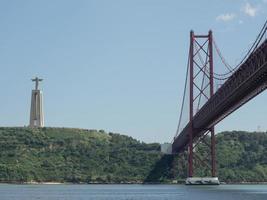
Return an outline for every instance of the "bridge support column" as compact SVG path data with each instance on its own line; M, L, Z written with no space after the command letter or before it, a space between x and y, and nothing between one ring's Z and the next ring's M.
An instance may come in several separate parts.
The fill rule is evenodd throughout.
M185 184L219 184L219 180L216 176L216 164L215 141L215 133L214 126L208 128L206 132L202 135L198 133L198 131L194 126L193 120L195 115L201 108L204 99L204 102L208 101L210 97L214 94L213 67L213 56L212 33L210 30L208 35L194 35L193 31L190 32L189 68L189 113L189 122L188 145L188 177ZM207 173L208 177L202 178L198 178L194 177L195 171L201 171L197 169L202 165L205 169L204 172L211 170ZM207 149L208 153L205 155L199 156L198 147L203 149ZM210 141L207 141L207 137L210 132ZM196 170L193 169L196 167Z
M211 173L212 177L216 177L216 159L215 144L216 144L215 137L215 131L214 127L212 127L210 133L211 131Z
M194 87L194 45L193 47L194 41L194 34L192 30L190 33L190 51L189 49L190 68L189 73L190 83L189 88L190 86L190 97L189 118L190 122L189 143L188 152L189 150L188 163L188 175L189 177L193 177L193 129L194 131L193 124L194 106L194 91L193 93Z
M191 131L189 138L189 144L188 153L189 151L188 160L188 175L189 177L193 177L193 159L194 155L192 154L194 154L193 149L193 131L192 126L191 124L191 129L190 133Z

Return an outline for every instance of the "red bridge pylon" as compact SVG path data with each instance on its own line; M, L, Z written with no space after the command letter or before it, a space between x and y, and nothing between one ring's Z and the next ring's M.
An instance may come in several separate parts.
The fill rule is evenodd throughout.
M190 97L189 114L189 120L190 130L189 134L188 157L188 177L194 177L194 172L196 167L204 166L210 170L210 176L215 177L216 175L216 168L215 145L215 133L214 126L207 130L206 133L198 136L198 130L194 128L193 117L198 114L198 112L204 104L214 93L214 81L213 58L213 44L212 31L209 31L208 35L195 35L193 31L191 31L190 36L189 68L189 93ZM208 155L206 152L205 156L198 156L199 153L197 149L200 144L202 145L208 146Z

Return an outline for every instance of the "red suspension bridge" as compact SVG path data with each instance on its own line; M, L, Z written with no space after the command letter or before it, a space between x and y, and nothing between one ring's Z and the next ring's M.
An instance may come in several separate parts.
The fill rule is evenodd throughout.
M176 154L188 150L188 183L195 183L192 178L194 175L194 166L204 165L209 167L211 177L216 177L215 136L214 126L228 115L233 112L267 88L267 42L266 38L267 20L254 43L240 63L234 68L228 64L222 55L215 41L211 31L206 35L195 35L192 30L190 34L190 44L188 60L187 71L182 107L177 132L172 144L172 153ZM197 155L196 150L199 144L204 144L209 146L208 158ZM219 66L224 66L225 71L217 71ZM215 59L216 55L219 59Z

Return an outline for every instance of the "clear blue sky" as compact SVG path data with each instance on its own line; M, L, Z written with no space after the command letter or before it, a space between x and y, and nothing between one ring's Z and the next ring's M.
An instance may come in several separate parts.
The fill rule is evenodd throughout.
M47 0L1 0L0 5L0 88L1 94L0 103L1 109L0 126L21 126L29 124L30 96L31 90L34 86L30 79L37 75L45 79L41 86L44 92L45 122L46 126L87 128L92 129L102 129L129 135L146 142L166 142L171 140L176 131L181 104L184 83L189 42L189 32L192 28L197 33L206 33L211 28L222 52L230 63L235 63L240 59L251 43L256 37L267 16L267 1L263 0L246 1L240 0L205 0L199 1L153 0ZM267 112L267 93L265 92L233 114L217 126L217 131L228 130L256 130L259 125L264 132L267 128L266 116Z

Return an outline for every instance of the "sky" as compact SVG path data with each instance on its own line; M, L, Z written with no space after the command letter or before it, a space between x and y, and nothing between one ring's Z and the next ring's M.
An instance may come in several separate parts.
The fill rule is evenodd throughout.
M115 132L128 135L145 142L167 142L171 141L176 132L181 105L184 85L189 44L189 33L191 29L197 34L205 34L211 29L223 55L233 66L241 59L257 36L267 17L267 0L261 0L207 0L197 1L189 0L183 1L169 0L64 0L0 0L0 90L1 94L0 103L1 110L0 121L0 126L23 126L29 124L31 90L35 87L30 78L37 76L45 80L40 84L44 94L45 125L49 127L72 127L90 129L103 129L108 132ZM215 127L217 132L230 130L267 131L266 117L267 111L266 101L267 97L266 91L232 114Z

